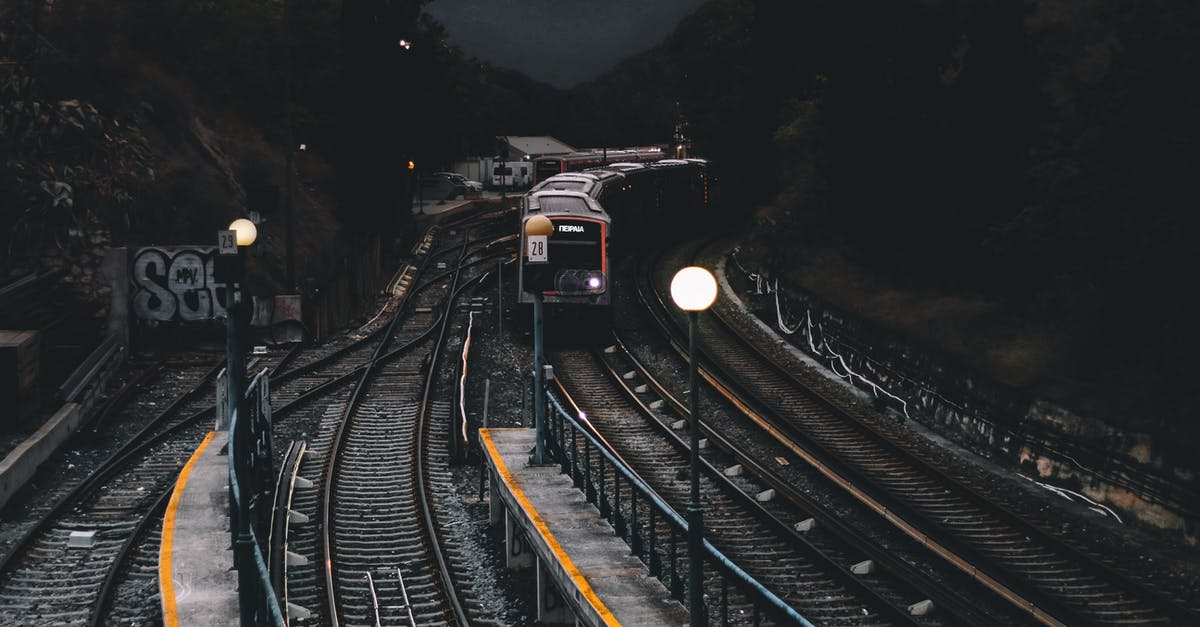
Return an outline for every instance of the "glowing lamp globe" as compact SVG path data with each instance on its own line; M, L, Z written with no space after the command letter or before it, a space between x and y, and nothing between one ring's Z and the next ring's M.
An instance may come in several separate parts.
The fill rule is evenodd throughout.
M525 221L524 229L526 236L550 236L553 230L553 226L549 218L541 215L535 215Z
M714 276L706 269L695 266L690 266L682 269L677 272L671 282L670 289L672 299L679 308L684 311L702 311L710 307L715 300L717 293L717 285Z
M257 234L256 226L250 220L243 218L236 219L229 225L229 229L236 232L237 246L247 246L251 245L255 242Z

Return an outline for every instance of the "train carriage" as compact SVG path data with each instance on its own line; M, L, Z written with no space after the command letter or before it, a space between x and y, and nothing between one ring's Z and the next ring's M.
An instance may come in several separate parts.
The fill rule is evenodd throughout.
M522 270L519 274L519 303L533 303L535 290L541 293L544 303L606 306L610 303L609 282L608 236L610 224L609 216L597 201L587 193L567 190L545 190L528 193L522 201L522 251L526 251L529 245L524 228L525 221L538 214L550 220L553 229L546 242L548 263L543 267L527 268L525 253L520 256ZM537 285L527 285L528 280Z
M649 242L661 243L693 232L712 219L712 192L707 163L698 159L670 159L644 163L621 162L581 171L556 174L538 183L523 197L518 303L533 304L535 289L554 313L570 309L576 314L600 314L601 320L608 315L613 284L611 250L622 256ZM536 268L527 262L527 241L524 225L533 215L543 215L551 221L552 229L547 239L548 264Z

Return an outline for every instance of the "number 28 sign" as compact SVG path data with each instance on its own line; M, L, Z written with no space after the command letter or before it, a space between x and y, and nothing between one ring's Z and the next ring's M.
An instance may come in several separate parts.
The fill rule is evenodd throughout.
M544 235L529 235L526 239L526 261L529 263L549 263L548 257L547 244L548 236Z

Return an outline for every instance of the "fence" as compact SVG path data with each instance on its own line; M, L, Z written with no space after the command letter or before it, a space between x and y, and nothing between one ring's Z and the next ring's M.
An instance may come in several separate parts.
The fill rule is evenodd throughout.
M273 480L271 440L271 412L268 374L265 368L252 381L239 401L230 421L228 452L230 479L230 509L231 533L234 549L234 564L238 574L239 601L242 625L269 625L282 626L286 624L273 588L264 556L263 538L268 538L272 504Z
M601 516L613 526L616 534L629 544L633 554L649 567L650 574L662 580L675 599L685 599L687 522L680 516L573 416L568 413L553 395L546 395L554 409L547 422L547 446L559 463L561 471L571 477L575 486L583 490L586 499L597 506ZM756 626L764 616L782 624L812 625L806 619L736 565L704 539L704 565L716 576L719 589L718 610L721 625L730 625L730 609L735 608L742 620L748 618ZM659 529L666 526L666 537L661 537ZM626 485L623 505L622 482ZM681 542L685 545L681 552L678 547Z

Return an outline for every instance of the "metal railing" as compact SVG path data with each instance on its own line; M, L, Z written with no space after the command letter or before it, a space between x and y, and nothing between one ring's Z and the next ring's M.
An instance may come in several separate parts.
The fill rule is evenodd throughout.
M84 390L95 381L104 370L114 363L120 363L117 358L124 349L119 337L110 335L80 363L77 367L67 378L58 390L59 396L64 403L75 402Z
M274 625L283 627L286 623L273 587L264 556L263 538L269 538L274 474L272 469L270 393L267 369L263 369L251 382L237 404L229 424L228 457L230 480L230 527L234 550L234 565L238 573L239 602L242 626Z
M617 536L628 542L633 554L646 564L650 573L665 584L673 597L681 601L685 598L688 523L670 505L598 440L596 436L565 409L555 396L546 394L554 410L547 421L547 444L563 473L571 477L575 486L583 491L588 502L596 504L602 518L612 525ZM703 559L707 577L714 577L720 591L716 615L722 625L749 622L757 626L764 617L778 623L811 626L810 622L721 553L706 538ZM741 612L748 610L748 615L730 616L731 606ZM666 526L666 537L660 537L660 526Z

